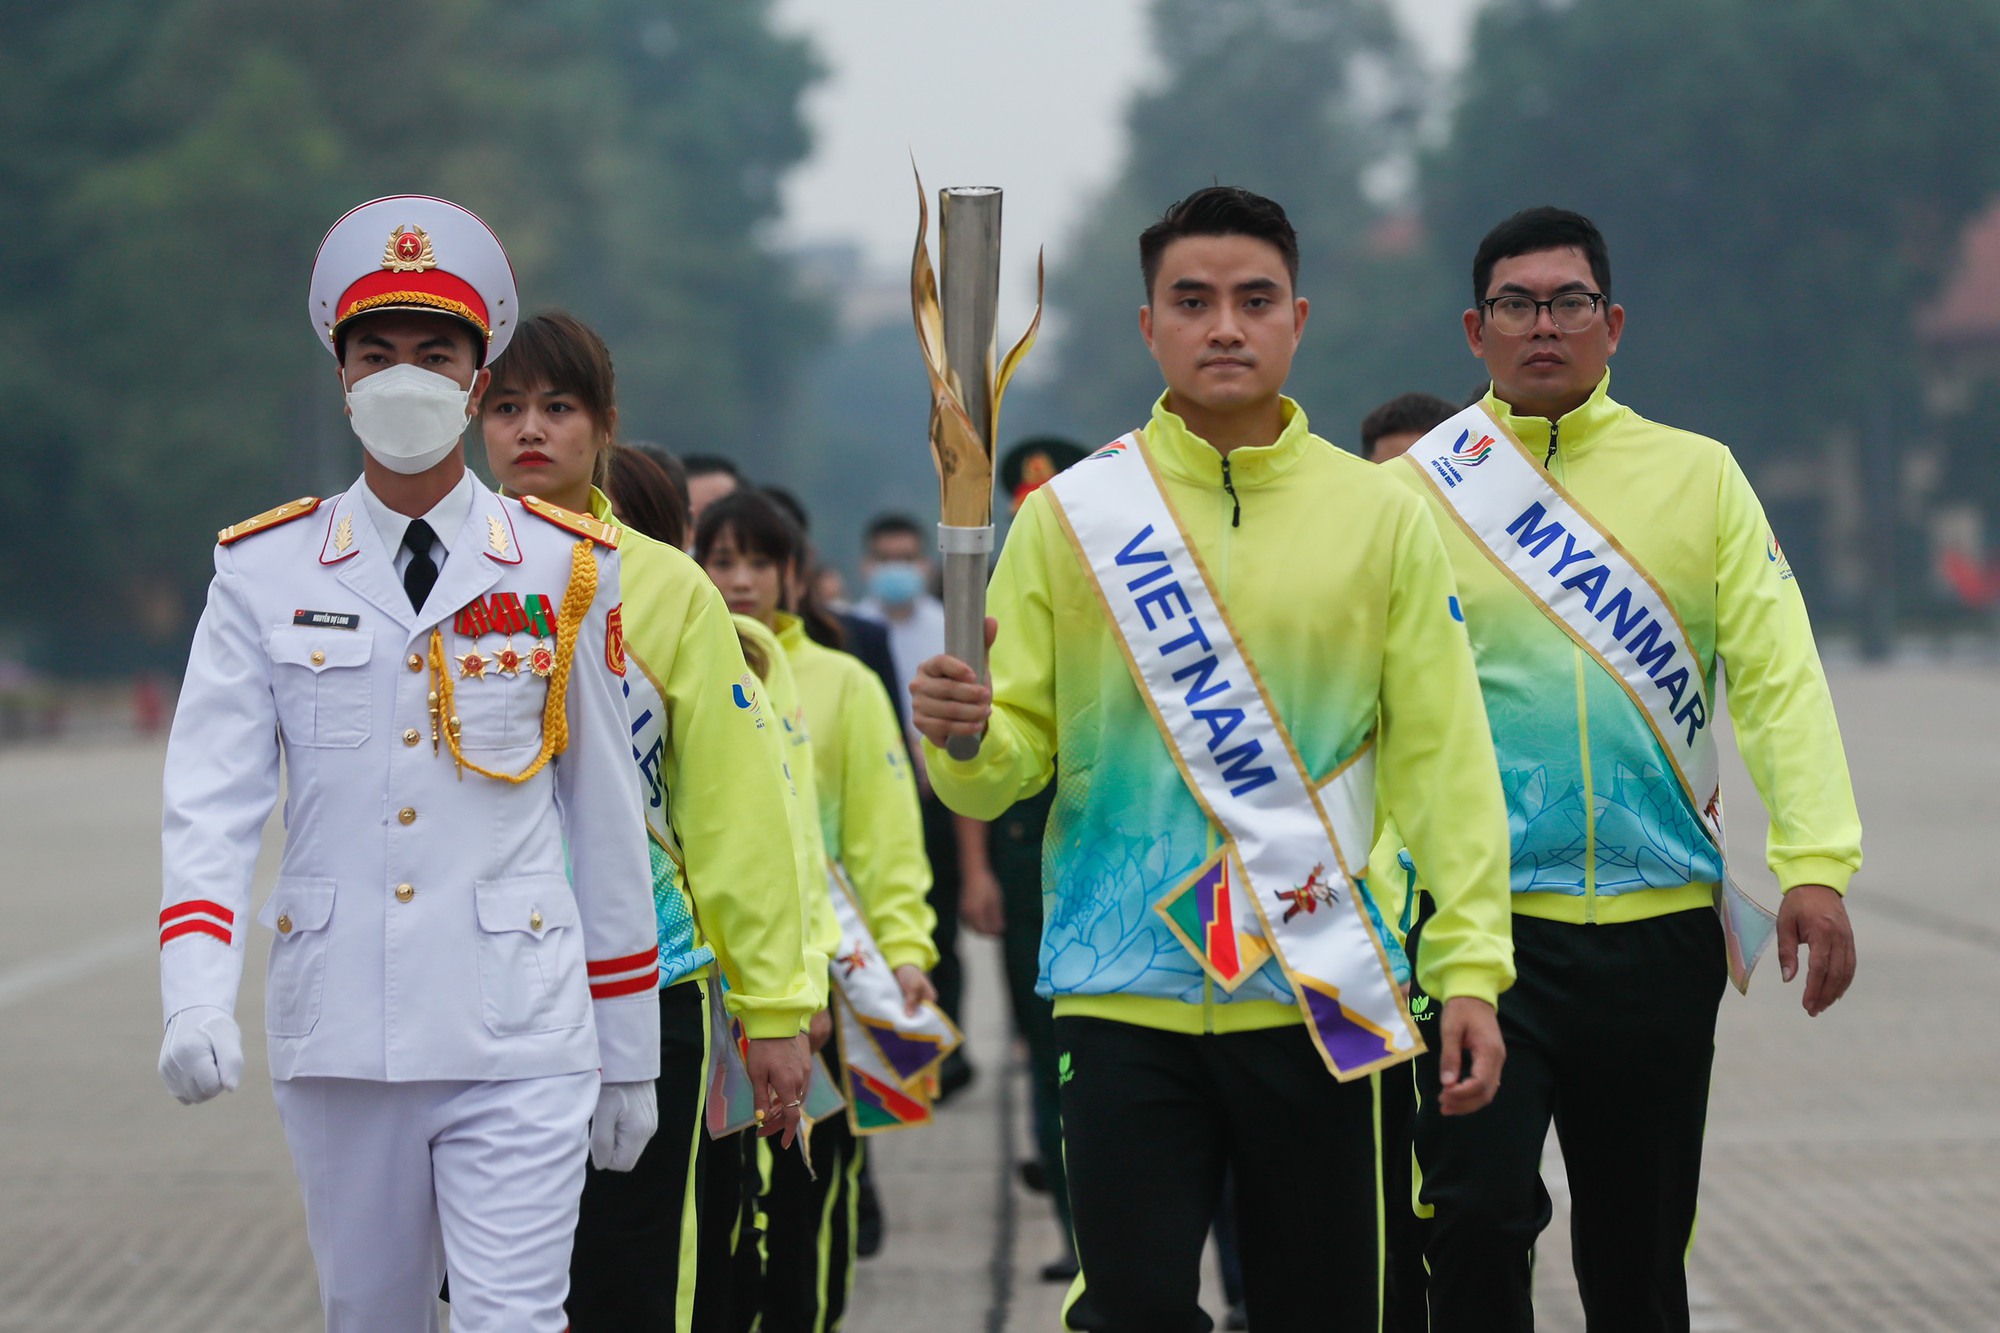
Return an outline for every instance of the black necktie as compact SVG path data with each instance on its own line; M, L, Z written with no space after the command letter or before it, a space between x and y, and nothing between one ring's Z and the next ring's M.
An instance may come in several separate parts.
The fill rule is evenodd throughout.
M421 518L409 523L403 537L403 546L412 553L412 558L404 573L403 582L414 610L421 610L438 577L438 567L429 553L436 540L433 529Z

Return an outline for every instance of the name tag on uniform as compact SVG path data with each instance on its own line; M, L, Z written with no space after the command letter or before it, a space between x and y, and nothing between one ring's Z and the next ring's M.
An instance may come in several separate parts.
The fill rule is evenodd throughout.
M293 624L297 626L305 626L346 629L352 630L359 626L359 614L299 609L295 610Z

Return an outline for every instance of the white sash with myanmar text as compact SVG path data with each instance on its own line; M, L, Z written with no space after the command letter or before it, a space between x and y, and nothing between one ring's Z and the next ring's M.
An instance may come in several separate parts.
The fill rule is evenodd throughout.
M1623 547L1562 488L1479 403L1427 433L1407 454L1411 464L1488 558L1618 682L1648 722L1689 803L1720 855L1725 848L1712 708L1700 659L1665 592ZM1731 977L1741 991L1774 931L1775 917L1736 886L1725 869L1717 903L1725 927Z
M1098 592L1133 674L1193 795L1225 835L1219 906L1244 908L1235 929L1267 940L1296 995L1316 1045L1334 1074L1345 1081L1410 1058L1423 1048L1357 889L1372 833L1372 790L1358 791L1360 779L1330 783L1331 803L1316 791L1159 483L1136 433L1102 449L1048 483L1054 506ZM1327 805L1337 805L1352 833L1344 845ZM1350 762L1346 772L1372 775L1372 764Z

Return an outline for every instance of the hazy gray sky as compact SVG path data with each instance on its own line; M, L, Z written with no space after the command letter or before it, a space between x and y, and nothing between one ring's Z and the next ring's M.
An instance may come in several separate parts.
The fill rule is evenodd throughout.
M779 24L811 35L830 73L807 100L816 152L788 181L783 238L792 241L850 240L859 243L873 265L905 272L915 235L916 207L908 157L913 150L930 192L947 185L998 185L1005 188L1006 307L1021 312L1032 299L1034 247L1046 243L1054 255L1091 194L1114 172L1123 150L1123 113L1131 91L1157 74L1145 27L1146 0L778 0ZM1477 0L1391 0L1427 58L1439 70L1457 65Z

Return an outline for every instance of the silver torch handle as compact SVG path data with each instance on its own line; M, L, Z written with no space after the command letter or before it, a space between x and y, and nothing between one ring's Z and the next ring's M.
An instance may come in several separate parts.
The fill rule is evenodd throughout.
M972 666L981 681L989 679L984 636L987 576L993 541L990 494L995 442L993 438L1002 194L998 188L975 187L940 190L939 225L940 248L938 297L942 312L944 350L962 401L984 447L988 499L982 523L970 527L940 523L947 653ZM949 737L947 753L962 761L976 757L982 740L979 736Z

